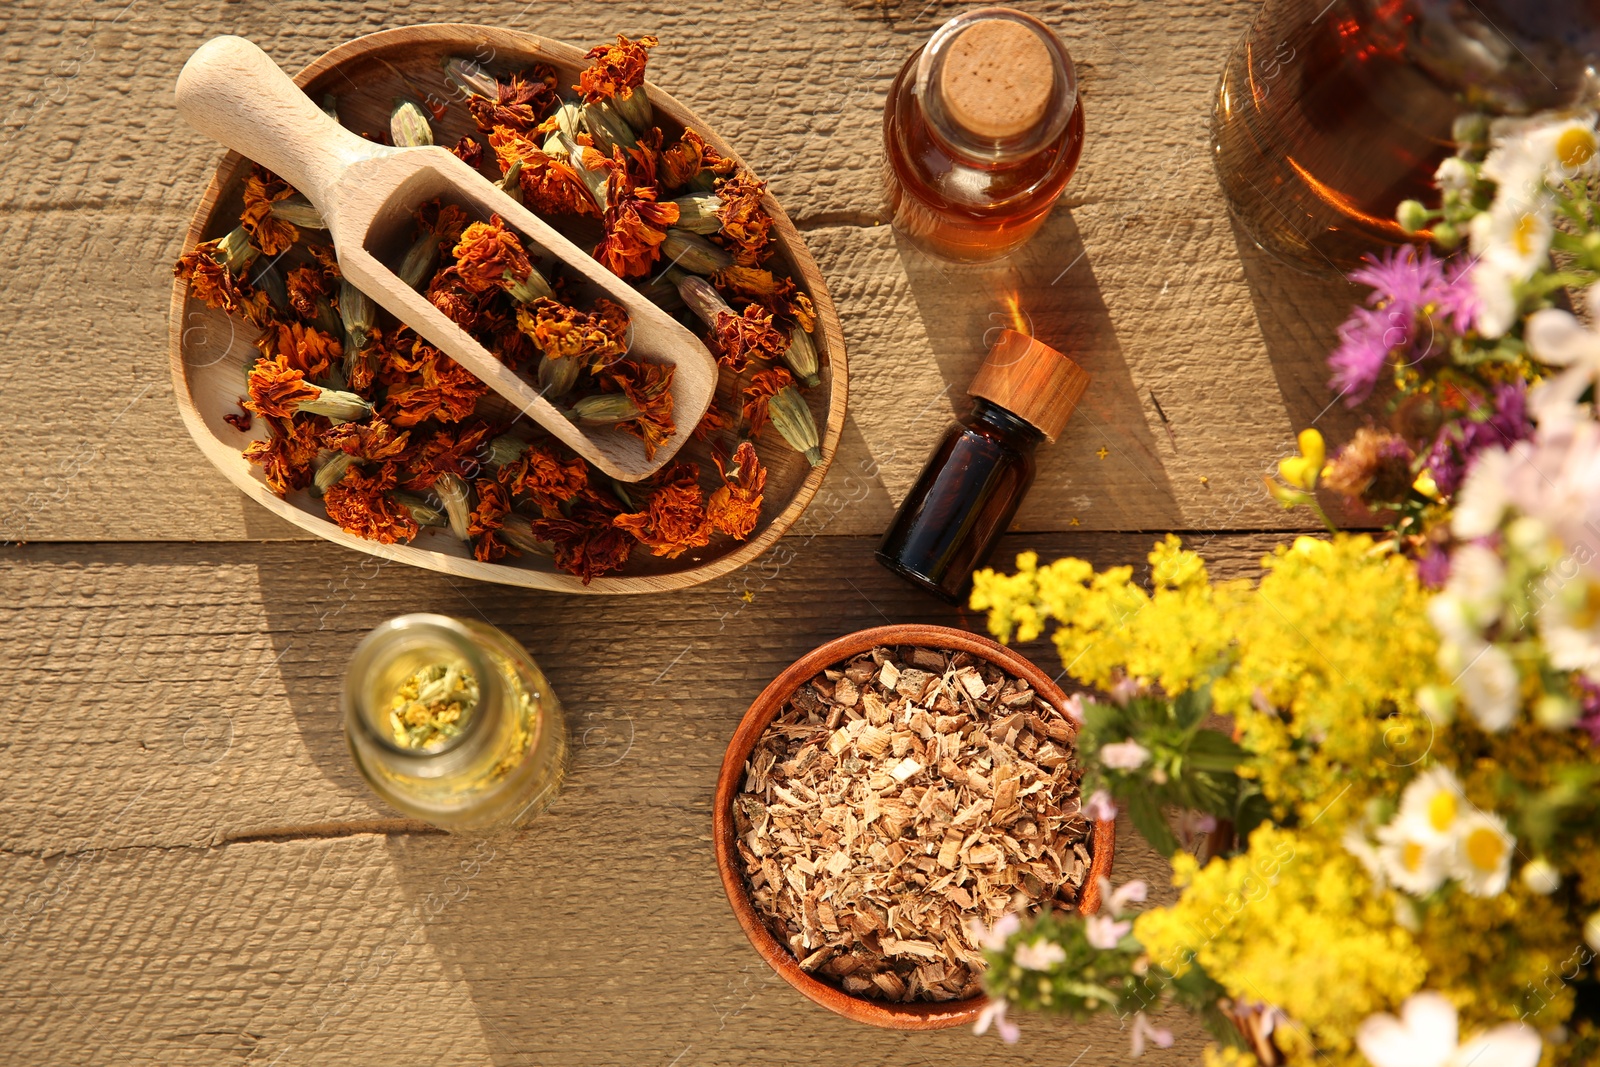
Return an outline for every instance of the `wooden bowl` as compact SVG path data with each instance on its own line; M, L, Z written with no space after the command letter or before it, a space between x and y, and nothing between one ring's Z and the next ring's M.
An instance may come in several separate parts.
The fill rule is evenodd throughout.
M886 626L859 631L830 641L798 660L766 687L743 717L727 749L719 775L713 806L713 839L720 876L735 917L756 950L780 976L807 998L849 1019L889 1029L932 1031L973 1022L989 1000L983 995L958 1001L897 1003L854 996L803 971L790 950L772 935L751 903L735 844L734 803L743 783L746 764L761 735L778 716L785 701L807 681L829 667L880 646L915 646L971 653L1028 682L1036 692L1059 709L1065 706L1066 696L1043 671L1016 652L983 637L955 628L915 624ZM1099 879L1110 875L1115 845L1114 823L1096 823L1090 847L1091 861L1079 904L1081 914L1097 912L1100 902Z
M326 539L380 557L468 578L567 592L618 593L665 591L701 583L744 566L769 548L797 520L815 494L836 451L844 424L847 388L846 355L837 313L820 272L790 219L769 192L763 204L775 221L774 271L791 274L816 307L818 325L813 335L821 363L821 386L804 392L818 425L822 462L813 468L768 428L757 447L769 474L757 528L741 543L719 533L709 545L672 560L655 557L640 548L623 570L583 585L578 577L556 570L549 560L528 555L498 563L479 563L466 545L441 530L423 530L411 544L384 545L348 534L326 518L320 502L303 490L280 499L240 453L251 440L265 436L264 420L257 419L251 432L241 432L225 421L244 392L244 368L254 354L255 328L190 298L185 283L174 282L170 322L170 359L175 393L185 425L205 455L241 490L279 516ZM447 86L439 62L448 55L475 57L492 72L501 73L539 62L553 66L569 86L585 64L582 48L527 33L463 24L431 24L380 31L340 45L312 62L293 79L314 101L335 93L343 124L359 133L386 131L393 96L450 100L445 116L433 124L438 143L448 145L477 130L464 106ZM231 151L222 158L192 218L182 251L229 232L237 223L249 161ZM737 161L738 155L686 107L652 82L646 84L659 123L670 136L679 127L693 128L722 154ZM700 464L704 485L718 484L709 444L691 440L679 455ZM736 376L721 372L716 403L729 407Z

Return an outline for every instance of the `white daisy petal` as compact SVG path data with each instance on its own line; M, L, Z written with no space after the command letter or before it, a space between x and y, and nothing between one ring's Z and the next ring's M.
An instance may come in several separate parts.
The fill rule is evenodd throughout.
M1500 1026L1465 1043L1448 1063L1449 1067L1537 1067L1542 1054L1542 1042L1536 1030L1521 1023Z

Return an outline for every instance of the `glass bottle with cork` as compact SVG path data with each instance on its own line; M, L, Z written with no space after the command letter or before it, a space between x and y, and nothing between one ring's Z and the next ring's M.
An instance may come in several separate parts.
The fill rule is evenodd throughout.
M898 511L875 556L883 565L934 595L956 604L965 600L973 573L986 559L1001 534L1007 529L1036 475L1034 452L1041 441L1055 442L1090 382L1089 375L1067 356L1022 333L1007 328L992 347L968 389L974 408L940 442Z
M904 65L888 91L883 120L886 201L893 225L927 251L955 261L984 261L1008 254L1038 230L1075 170L1082 148L1085 125L1072 61L1060 39L1041 21L1015 10L994 7L972 10L950 20Z
M346 737L357 768L380 798L404 813L449 830L474 831L520 825L550 805L566 768L566 733L561 707L539 667L518 643L493 625L432 614L412 614L389 620L370 632L358 647L347 670L343 698Z

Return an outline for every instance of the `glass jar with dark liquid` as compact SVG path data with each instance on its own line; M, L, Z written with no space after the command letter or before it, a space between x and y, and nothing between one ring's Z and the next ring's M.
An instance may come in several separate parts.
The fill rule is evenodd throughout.
M966 596L974 570L983 564L1001 534L1005 533L1035 476L1035 447L1058 436L1089 383L1089 376L1068 357L1017 331L1005 330L987 356L968 390L973 400L973 412L945 435L898 511L875 556L884 566L942 599L959 603Z
M888 92L883 119L886 201L894 226L928 252L956 261L984 261L1006 255L1040 228L1076 168L1083 144L1084 124L1072 62L1060 40L1047 26L1027 14L1003 8L980 8L950 19L903 67Z
M1266 0L1251 29L1229 57L1214 104L1212 134L1217 173L1236 219L1249 239L1287 263L1312 273L1343 273L1355 267L1363 254L1408 240L1393 218L1402 199L1437 202L1432 177L1441 159L1452 153L1452 121L1466 110L1515 115L1593 97L1592 62L1600 36L1600 2L1587 0Z

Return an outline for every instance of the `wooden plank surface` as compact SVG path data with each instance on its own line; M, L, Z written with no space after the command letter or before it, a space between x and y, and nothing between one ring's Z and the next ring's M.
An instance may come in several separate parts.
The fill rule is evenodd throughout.
M980 619L930 600L875 565L872 539L791 536L769 558L726 582L661 597L597 600L476 585L356 557L329 545L40 545L0 548L0 636L21 682L0 791L0 969L10 1010L0 1015L0 1058L37 1063L553 1063L1070 1063L1120 1063L1126 1035L1037 1019L1017 1050L962 1032L911 1037L879 1033L836 1020L771 978L735 925L715 876L708 809L723 748L748 703L782 667L827 638L889 619L982 627ZM485 618L520 639L543 664L564 703L573 745L573 770L554 808L524 832L479 846L397 818L368 794L345 753L335 705L344 661L362 634L387 615L425 609ZM1152 538L1137 533L1010 537L1002 550L1082 555L1100 566L1140 561ZM1273 536L1196 536L1219 575L1252 573ZM1115 875L1166 883L1160 860L1124 828ZM1178 1052L1150 1063L1190 1062L1199 1042L1191 1027ZM1024 649L1041 665L1056 662L1046 642Z
M1351 416L1328 405L1322 361L1351 294L1345 285L1304 279L1268 265L1234 233L1210 168L1205 126L1217 72L1254 6L1242 0L1159 0L1027 4L1061 31L1078 63L1088 134L1082 163L1064 202L1035 243L999 267L953 268L929 261L877 223L881 99L896 68L959 4L856 0L807 5L803 18L776 0L689 3L669 14L643 4L332 5L312 0L158 5L148 0L46 0L0 12L0 143L0 243L28 252L0 275L0 314L9 344L0 379L0 540L231 540L304 536L233 492L182 432L165 371L166 285L181 233L219 150L182 124L171 105L171 82L190 50L215 32L254 37L290 70L344 39L403 22L472 20L590 42L614 32L660 32L656 76L743 149L801 225L837 298L851 355L852 417L837 467L868 482L867 496L836 518L835 533L879 531L951 417L1013 290L1040 336L1078 357L1096 380L1064 441L1042 455L1040 485L1018 518L1023 529L1290 528L1305 517L1280 512L1259 492L1259 479L1307 423L1349 427ZM130 506L129 493L149 495L160 504Z

